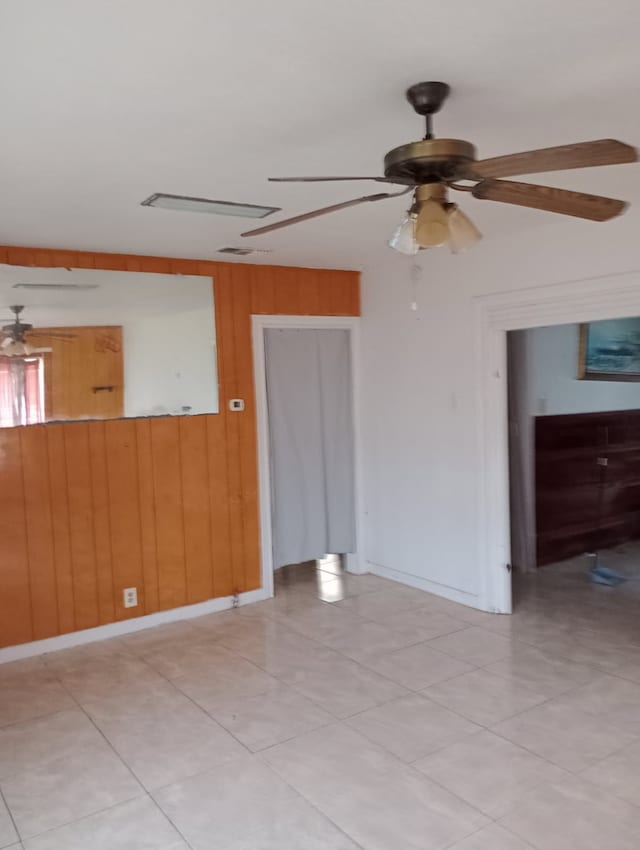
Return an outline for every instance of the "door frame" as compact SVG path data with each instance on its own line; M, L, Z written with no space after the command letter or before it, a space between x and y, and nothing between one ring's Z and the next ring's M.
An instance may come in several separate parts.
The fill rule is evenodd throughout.
M484 610L511 614L510 532L506 333L512 330L635 316L640 315L640 271L628 271L615 274L540 286L476 297L474 301L476 357L476 403L478 415L477 449L479 461L477 500L477 530L480 582L479 605Z
M259 513L260 525L262 587L272 597L274 593L272 530L271 475L264 333L266 329L340 329L349 331L351 363L353 438L354 442L354 475L356 552L346 556L346 568L348 572L359 574L365 572L363 555L362 473L359 389L359 317L325 316L266 315L252 315L252 338L258 448Z

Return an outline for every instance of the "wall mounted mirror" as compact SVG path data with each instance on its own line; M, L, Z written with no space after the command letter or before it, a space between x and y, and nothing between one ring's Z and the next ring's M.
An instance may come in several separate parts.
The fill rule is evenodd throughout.
M56 421L218 413L218 395L213 284L210 277L80 269L41 268L0 265L0 428Z

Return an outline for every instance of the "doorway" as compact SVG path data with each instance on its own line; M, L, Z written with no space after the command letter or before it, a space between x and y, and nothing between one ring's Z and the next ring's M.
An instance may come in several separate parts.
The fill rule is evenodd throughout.
M355 364L357 319L338 317L254 316L252 320L257 412L262 573L263 587L273 596L274 586L295 579L317 581L319 590L335 596L338 592L343 565L348 572L361 573L359 555L361 550L358 499L359 467ZM279 577L274 582L274 569Z
M475 316L477 349L476 372L479 466L477 497L478 501L479 569L481 582L480 605L484 610L500 613L512 613L512 599L507 381L507 331L635 316L640 315L640 273L625 272L619 274L536 287L479 297L475 301Z

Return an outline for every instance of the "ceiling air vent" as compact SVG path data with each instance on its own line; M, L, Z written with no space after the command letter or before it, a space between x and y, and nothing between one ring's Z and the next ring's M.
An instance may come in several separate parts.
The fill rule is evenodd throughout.
M144 206L157 207L171 210L206 213L253 218L262 218L282 209L278 207L266 206L251 204L246 204L202 198L161 193L155 193L140 203Z
M244 256L261 253L262 254L272 252L268 249L262 249L243 247L225 247L218 250L218 253L229 254L240 256Z

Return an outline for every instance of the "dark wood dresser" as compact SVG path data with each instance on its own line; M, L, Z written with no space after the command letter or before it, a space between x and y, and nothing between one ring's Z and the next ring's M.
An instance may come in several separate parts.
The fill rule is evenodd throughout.
M640 537L640 410L535 417L536 510L537 558L539 566Z

